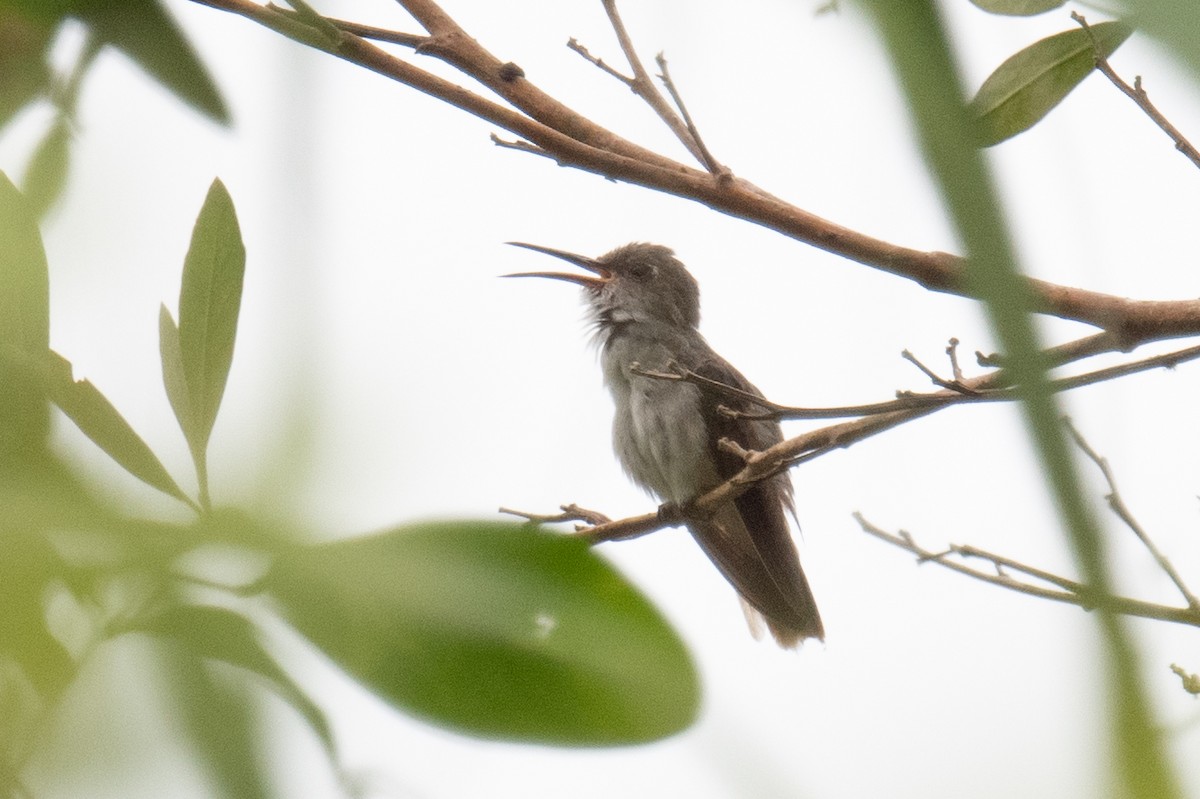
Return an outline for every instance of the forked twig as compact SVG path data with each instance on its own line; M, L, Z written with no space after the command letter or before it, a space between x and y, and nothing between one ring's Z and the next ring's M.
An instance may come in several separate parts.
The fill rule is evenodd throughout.
M1072 10L1071 17L1088 35L1092 42L1095 67L1101 73L1124 94L1128 97L1162 130L1173 140L1176 149L1200 169L1200 152L1157 108L1150 100L1142 85L1142 76L1136 76L1132 87L1119 76L1102 53L1093 31L1084 17Z
M892 533L872 524L856 511L854 518L865 532L915 556L919 563L931 562L969 577L1027 595L1073 605L1088 610L1101 607L1115 613L1200 627L1200 609L1191 607L1177 608L1122 596L1097 594L1084 584L1011 559L973 547L955 545L944 551L937 552L923 548L907 532ZM990 572L977 569L951 556L983 559L992 564L994 571ZM1029 579L1014 577L1014 572Z
M708 149L701 136L698 129L685 104L681 94L670 75L667 62L664 54L660 52L656 57L656 62L660 70L659 78L670 95L683 120L691 138L694 142L699 153L700 159L708 171L722 180L729 180L732 176L731 171L725 166L719 163Z
M1076 444L1099 469L1109 488L1109 492L1105 498L1114 514L1129 528L1144 546L1180 592L1191 609L1200 611L1200 601L1189 589L1171 562L1156 546L1145 529L1134 517L1118 491L1113 473L1107 459L1097 453L1076 429L1069 419L1064 419L1064 425Z

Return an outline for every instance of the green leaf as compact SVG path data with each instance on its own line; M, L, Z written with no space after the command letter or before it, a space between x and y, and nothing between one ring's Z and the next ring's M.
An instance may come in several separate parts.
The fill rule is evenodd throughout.
M264 738L262 720L243 681L229 679L231 675L214 672L211 663L188 646L168 641L159 651L166 685L177 711L171 715L183 724L212 783L211 796L233 799L268 799L275 795L266 782L267 769L259 747Z
M14 532L10 530L5 538L4 555L0 560L0 637L0 661L9 658L20 666L23 673L44 700L51 702L59 696L74 676L75 666L64 647L48 630L43 600L51 584L60 579L65 569L53 547L37 531Z
M291 624L355 677L392 704L431 721L472 735L566 745L611 745L651 741L677 732L694 721L698 703L698 676L683 644L647 600L581 541L520 526L476 521L418 524L374 536L302 548L280 556L262 585L277 599Z
M21 365L24 359L40 357L49 348L49 283L47 262L35 215L26 200L8 178L0 171L0 351L9 357L0 358L0 465L28 457L41 450L49 434L49 408L36 375Z
M179 350L187 391L187 414L179 420L187 437L203 484L205 480L205 451L223 394L232 360L243 284L245 252L233 202L219 178L211 186L194 228L190 246L185 260L179 304ZM168 379L168 393L171 389L173 377ZM169 364L164 360L164 375ZM169 341L159 347L173 345Z
M159 321L160 355L164 385L170 404L183 432L190 442L191 432L195 427L189 402L187 381L184 369L178 327L164 303L160 308Z
M47 395L79 428L85 435L131 474L151 486L190 505L191 501L179 487L146 443L99 390L88 380L74 381L71 363L52 351L39 368Z
M1063 6L1066 0L969 0L972 4L983 10L993 14L1011 16L1034 16Z
M1178 58L1192 69L1193 78L1200 77L1200 4L1192 0L1120 0L1119 4L1126 12L1121 14L1135 25L1140 33L1144 33L1158 40Z
M51 87L51 71L47 65L45 53L54 27L42 21L39 15L25 9L8 7L0 2L0 34L2 38L0 45L0 128L8 123L20 110L40 96L49 94Z
M61 114L49 129L33 153L23 179L23 190L36 215L41 218L57 201L61 195L66 182L71 134L69 120Z
M229 124L229 112L215 84L184 34L162 5L155 0L77 0L75 14L88 25L97 38L121 50L157 81L182 100L218 123Z
M1079 27L1041 40L1015 54L999 66L985 81L971 104L971 112L979 120L981 146L991 146L1027 130L1040 120L1093 71L1096 50L1089 32ZM1134 30L1122 21L1093 24L1091 30L1101 55L1107 59Z
M302 716L319 738L332 762L336 758L336 748L330 727L323 713L278 664L262 643L252 623L242 615L226 608L194 605L177 605L151 618L138 621L128 629L176 641L196 656L223 662L263 677L270 686Z

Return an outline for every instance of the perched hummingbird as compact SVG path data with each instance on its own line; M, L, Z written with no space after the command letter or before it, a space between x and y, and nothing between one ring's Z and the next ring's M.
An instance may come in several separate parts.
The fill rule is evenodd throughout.
M712 350L699 332L699 286L669 247L631 242L595 259L528 243L511 244L559 258L588 270L591 274L535 272L512 275L558 279L582 285L591 311L606 384L615 402L613 441L617 456L630 479L663 501L677 505L687 519L687 504L743 469L743 459L717 446L722 437L730 439L746 450L761 451L783 440L779 424L773 421L732 419L718 411L718 405L749 411L760 410L751 402L696 383L655 378L642 373L679 367L756 396L763 396L743 375ZM695 540L741 596L753 632L760 630L762 618L780 646L793 647L806 638L823 639L823 626L788 528L786 513L793 510L791 482L785 473L758 483L709 518L688 518L687 526Z

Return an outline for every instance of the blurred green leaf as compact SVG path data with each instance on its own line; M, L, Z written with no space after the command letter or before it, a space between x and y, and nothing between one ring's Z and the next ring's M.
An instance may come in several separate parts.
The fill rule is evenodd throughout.
M47 65L45 53L53 31L52 26L44 23L38 16L22 7L15 7L7 3L0 3L0 127L4 126L15 114L38 96L49 94L51 87L51 71Z
M44 216L60 197L66 184L71 136L70 122L61 114L47 131L35 150L24 175L23 190L34 212L39 218Z
M145 442L96 387L87 380L74 381L70 362L51 351L40 370L48 396L79 428L91 440L131 474L153 487L188 504L192 504Z
M391 703L418 716L472 735L567 745L610 745L652 741L682 730L695 719L699 695L698 678L685 647L648 601L581 541L521 526L479 522L417 524L374 536L296 549L280 557L263 583L292 625L354 676Z
M1076 28L1042 39L1008 58L984 82L971 104L971 112L979 120L981 146L992 146L1030 128L1056 106L1094 69L1095 47L1087 30ZM1091 25L1091 31L1102 56L1107 58L1129 37L1133 29L1123 22L1115 21Z
M6 536L3 556L0 560L0 649L0 657L7 657L17 664L45 702L51 701L58 697L74 676L75 667L65 648L48 630L44 603L50 584L61 579L65 569L57 553L45 539L35 531L26 530Z
M229 124L229 112L215 84L184 34L160 2L153 0L75 0L74 14L87 24L97 38L121 50L157 81L194 108L220 124Z
M217 673L206 659L188 645L162 646L161 657L164 677L178 712L176 716L183 724L195 747L198 758L206 765L213 788L211 795L228 799L270 799L274 795L267 784L264 758L258 747L263 739L261 720L246 686L228 674Z
M29 357L39 357L49 349L49 287L48 268L35 214L26 200L7 177L0 172L0 348L8 357L0 358L0 467L34 456L42 449L49 434L49 408L36 376L21 364Z
M36 218L28 202L6 176L0 171L0 229L5 233L0 238L0 343L34 355L44 352L49 348L49 288L48 267Z
M1117 0L1117 5L1125 9L1120 15L1136 27L1139 31L1160 41L1170 51L1191 68L1194 76L1200 77L1200 4L1192 0Z
M1031 16L1040 14L1063 6L1067 0L969 0L972 4L983 10L994 14L1010 16Z
M191 438L189 433L195 426L190 405L186 375L185 376L178 327L164 303L160 308L159 321L160 357L165 388L171 407L186 437Z
M73 10L76 0L0 0L0 6L7 11L21 15L25 19L39 23L48 27L57 24Z
M194 605L177 605L151 618L138 621L129 629L176 641L196 656L224 662L262 677L281 697L295 708L318 736L332 761L336 759L336 749L331 730L323 713L286 673L262 644L252 623L242 615L226 608Z
M1100 595L1112 594L1105 543L1087 502L1046 376L1048 366L1031 319L1033 306L1028 283L1022 280L994 182L980 151L973 146L973 129L963 104L959 75L945 29L932 0L861 0L872 11L908 101L924 156L968 253L964 279L970 292L985 302L989 320L1005 353L1006 363L1022 395L1022 410L1073 550L1084 577L1082 582ZM1114 751L1114 794L1142 799L1170 799L1181 795L1146 698L1140 662L1121 617L1101 605L1094 612L1105 640L1105 696Z
M160 350L163 355L164 378L173 408L191 449L201 483L202 505L207 503L206 449L223 394L232 360L244 277L245 252L233 202L219 178L213 182L196 222L184 266L179 303L178 350L187 392L187 404L178 402L179 384L169 317L160 315Z

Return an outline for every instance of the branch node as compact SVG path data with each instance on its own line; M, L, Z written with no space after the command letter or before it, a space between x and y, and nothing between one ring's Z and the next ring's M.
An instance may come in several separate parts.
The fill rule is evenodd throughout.
M1183 689L1194 696L1200 695L1200 675L1188 672L1182 667L1177 664L1173 663L1170 666L1171 671L1180 677Z

